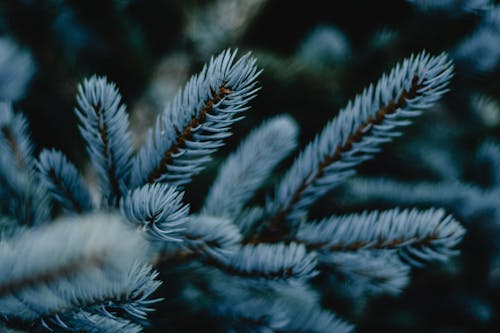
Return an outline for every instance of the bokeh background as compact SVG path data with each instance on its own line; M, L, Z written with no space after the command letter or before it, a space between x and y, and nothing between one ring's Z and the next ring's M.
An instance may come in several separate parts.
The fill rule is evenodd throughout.
M0 5L0 48L25 54L22 74L32 79L14 98L15 108L27 114L37 148L54 147L63 151L83 169L88 161L73 111L77 86L82 79L93 74L105 75L119 86L130 113L132 129L137 146L143 142L146 130L181 86L213 55L228 47L253 52L264 71L260 79L261 89L246 120L238 123L228 144L187 190L187 197L194 211L201 204L221 160L250 129L272 114L289 113L301 126L300 141L304 144L355 95L404 57L424 49L433 54L448 52L456 64L456 74L449 92L441 102L407 130L404 137L389 146L375 159L360 168L359 176L321 201L312 212L312 216L324 216L333 213L399 206L444 206L466 226L468 233L461 247L461 254L449 263L413 271L412 283L400 297L380 297L369 300L354 300L338 290L326 290L325 306L357 325L357 332L491 332L500 330L500 183L500 166L492 156L495 144L500 138L500 6L495 1L412 1L396 0L386 1L184 0L79 0L1 0ZM180 318L172 326L184 327L184 331L216 331L218 326L205 317L198 322L185 322ZM163 312L176 305L167 302ZM0 83L10 73L0 73Z

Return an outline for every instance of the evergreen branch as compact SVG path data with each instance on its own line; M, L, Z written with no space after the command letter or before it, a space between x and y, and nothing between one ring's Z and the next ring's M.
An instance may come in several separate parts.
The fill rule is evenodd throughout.
M240 295L229 302L217 305L217 314L222 317L229 319L229 326L236 332L243 332L247 331L252 332L280 332L290 320L282 309L269 300L264 298L244 298L245 295Z
M225 316L232 318L232 325L238 332L252 328L257 332L266 332L285 333L289 332L300 333L321 333L325 332L346 333L353 331L353 326L344 322L332 313L324 310L320 307L312 304L293 304L282 302L273 302L269 300L261 299L251 299L245 302L237 304L231 304L226 308L224 308Z
M345 280L349 287L349 292L356 298L363 296L372 296L384 294L397 295L407 286L410 280L410 268L399 259L398 255L390 251L368 251L362 250L357 252L335 252L321 253L318 257L321 263L325 265L334 273L341 276Z
M132 169L132 184L137 187L146 183L161 182L166 182L172 185L182 185L188 183L192 177L203 169L203 164L210 160L209 155L223 145L223 139L231 135L229 131L231 125L242 118L239 114L250 108L246 105L254 97L257 90L255 80L260 73L255 66L255 60L248 53L235 62L236 52L226 50L209 62L198 75L194 75L158 118L154 129L150 129L146 143L134 159Z
M54 317L41 322L42 327L51 332L57 331L68 332L106 333L114 333L118 332L123 333L139 333L143 331L139 325L133 323L128 320L120 318L116 318L99 314L94 314L83 311L79 311L74 313Z
M316 257L314 253L307 253L306 249L302 244L291 243L287 245L281 243L277 244L268 244L246 245L240 247L239 250L221 258L218 262L214 262L213 265L232 275L242 276L250 278L288 281L292 281L308 279L318 274L316 270Z
M130 319L137 321L142 321L147 319L148 313L155 311L155 310L149 306L162 300L160 298L152 299L151 296L158 288L163 283L157 279L159 273L153 270L150 265L140 264L135 263L134 268L130 270L128 275L127 290L123 291L121 297L113 299L107 304L106 303L95 311L98 312L102 309L105 309L107 314L111 316L115 316L117 311L125 312Z
M74 165L65 157L63 153L55 150L43 150L40 154L37 166L39 172L39 176L55 200L68 212L81 213L92 210L92 204L89 191L81 176Z
M215 295L221 295L215 310L216 314L230 320L231 328L237 331L270 331L279 333L292 332L351 332L354 327L336 317L333 313L323 310L318 304L318 295L311 290L307 285L297 284L292 285L286 284L273 284L271 288L253 284L246 283L247 279L241 279L234 281L214 280Z
M185 225L185 230L181 232L181 239L184 241L178 245L183 248L196 254L204 258L208 256L208 258L220 258L229 255L234 252L236 247L241 242L241 235L237 227L229 220L225 218L202 215L191 215Z
M139 286L133 281L144 281L147 270L134 268L136 263L147 259L149 250L146 243L139 234L126 228L120 219L111 215L91 215L84 218L69 218L37 229L24 231L8 240L0 242L0 271L5 272L0 277L0 314L8 320L20 320L28 323L45 318L76 311L96 305L96 300L108 300L113 298L118 302L126 296L139 302L138 314L144 310L142 297L136 293L137 288L148 288L142 291L151 294L151 285ZM129 303L121 307L129 314L134 314L133 310L127 308L133 304ZM143 274L142 278L137 277L138 272ZM129 275L132 269L134 276Z
M255 207L250 207L243 210L237 217L234 222L239 228L242 234L246 237L251 236L256 229L259 223L264 217L265 211L263 207L257 206L253 206Z
M87 144L87 151L91 161L98 174L102 193L107 205L116 207L120 197L126 193L133 150L131 136L128 130L129 125L128 116L125 109L125 105L121 104L121 96L115 84L108 82L105 77L92 76L90 79L86 79L79 85L77 98L78 106L75 111L80 121L80 131Z
M25 225L33 225L48 221L50 214L50 206L48 197L45 188L39 184L34 174L34 170L33 145L32 145L26 118L21 114L14 114L10 104L0 103L0 214L4 214L13 218L18 224Z
M129 323L128 326L135 327L132 322L138 324L145 321L149 312L153 311L150 305L161 300L159 299L149 299L152 293L158 288L161 283L155 279L159 273L152 272L151 265L134 264L123 283L106 293L100 295L90 302L84 305L76 311L72 311L62 312L43 317L36 322L49 329L55 326L68 330L72 325L81 330L86 324L77 321L85 320L81 316L82 311L91 316L97 316L103 320L108 317L111 325L115 320L118 323Z
M277 304L284 308L290 321L281 330L277 330L278 333L294 332L301 333L316 333L327 332L346 333L353 332L354 326L345 322L329 311L323 310L320 306L313 304L296 304L295 306L291 306L287 303Z
M162 283L156 279L158 273L153 271L151 266L143 264L135 263L128 273L124 283L119 288L117 287L107 295L103 295L99 298L94 299L93 303L85 304L84 308L87 312L105 315L111 318L119 316L124 316L133 321L138 322L146 320L149 313L155 310L149 306L158 302L162 299L150 299L151 296Z
M126 111L117 88L105 78L93 77L79 85L76 112L91 161L97 171L104 209L120 207L122 213L135 228L130 228L117 216L103 214L65 220L29 229L14 224L35 224L49 216L44 186L40 186L34 167L38 168L40 178L65 210L76 212L92 210L90 195L75 167L59 151L43 151L36 165L25 119L13 113L9 105L0 105L0 135L0 322L15 329L81 332L140 332L156 300L151 298L160 284L151 266L143 263L151 256L149 244L142 238L140 229L171 259L198 259L195 265L203 272L193 272L187 264L188 277L202 278L195 284L180 280L179 300L202 300L193 312L214 311L233 320L235 330L286 332L352 332L352 327L321 307L320 293L304 282L319 274L318 264L333 274L321 275L320 283L339 277L349 285L344 290L358 296L399 293L409 283L410 264L417 265L433 260L447 260L463 237L464 229L442 210L391 210L331 217L306 225L308 210L315 201L354 173L353 168L379 151L382 143L390 141L424 109L431 107L445 92L453 69L445 54L433 57L423 53L405 60L348 104L300 154L264 207L245 207L273 169L296 146L297 126L289 117L279 116L258 127L224 163L199 215L189 215L189 206L182 203L184 194L175 187L189 183L230 134L231 126L240 119L257 91L255 59L248 54L236 60L236 51L226 50L213 59L176 96L149 131L146 143L134 158ZM475 195L471 208L492 207L500 192L496 187L486 195ZM495 152L485 157L489 162L496 158Z
M182 201L184 194L183 192L178 192L176 188L167 184L149 184L130 192L120 200L120 207L123 214L132 224L141 226L154 241L180 241L180 237L179 233L183 230L189 210L189 205L183 205Z
M30 226L40 224L46 222L50 219L50 202L48 194L44 186L41 186L35 178L33 172L27 172L20 170L14 165L13 161L6 158L9 155L0 146L0 214L10 217L18 225Z
M441 209L416 210L418 209L407 210L391 209L392 210L328 217L317 223L308 223L300 226L296 236L297 241L304 243L308 249L327 252L334 251L357 251L362 249L377 250L397 250L403 254L411 253L411 256L421 261L444 260L456 252L453 248L460 242L465 232L459 223Z
M2 149L2 159L9 159L20 170L30 171L34 163L33 152L34 148L31 142L27 120L22 113L14 114L11 104L0 102L0 146Z
M446 87L452 75L453 66L444 54L433 58L424 52L406 59L387 75L383 75L375 86L371 85L346 106L301 153L276 189L274 202L268 205L270 218L262 237L272 240L282 233L285 221L292 222L304 217L309 207L320 197L354 173L353 167L370 158L380 150L381 143L391 141L393 137L399 136L398 128L409 125L413 117L420 115L422 110L430 107L447 91Z
M473 220L479 217L487 215L496 215L495 210L497 210L500 193L498 190L489 191L467 184L456 182L443 182L431 183L427 182L417 183L408 183L386 179L374 179L367 178L363 179L357 179L350 181L346 187L346 195L367 202L380 204L382 203L411 206L419 205L432 206L440 206L452 211L464 221Z
M207 196L203 210L203 214L231 217L235 218L262 183L269 175L274 167L296 147L298 128L296 123L289 116L278 116L265 122L259 127L253 130L249 136L240 144L236 152L232 153L220 168L219 173Z

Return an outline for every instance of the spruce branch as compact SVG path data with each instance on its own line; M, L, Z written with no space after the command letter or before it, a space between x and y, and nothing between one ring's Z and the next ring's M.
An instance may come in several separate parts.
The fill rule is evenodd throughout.
M284 281L299 281L308 279L318 274L316 270L316 257L314 253L308 253L306 249L303 245L295 243L286 244L280 243L278 244L267 244L247 245L241 246L238 250L224 257L217 263L212 263L217 267L221 268L222 270L234 275L257 279Z
M119 200L127 191L133 148L130 134L128 130L129 126L128 116L125 105L121 104L121 96L114 83L109 82L105 77L92 76L79 85L77 99L78 107L74 110L80 121L80 131L87 144L87 151L91 161L98 174L102 194L106 204L110 206L117 206Z
M157 119L154 129L149 130L146 143L138 153L133 162L131 183L136 187L147 183L166 182L172 185L183 185L189 182L192 177L203 169L203 164L210 160L209 155L223 145L223 140L232 134L229 131L231 125L242 118L241 113L249 109L248 102L253 99L257 90L255 80L260 73L255 66L255 59L248 54L235 61L236 51L226 50L211 60L198 75L194 75L185 86Z
M40 185L34 174L34 165L33 148L26 118L21 114L15 114L12 109L12 105L0 102L0 214L8 216L14 219L17 224L26 225L34 225L45 222L49 219L50 211L50 205L48 196L44 187Z
M231 276L240 277L256 280L270 280L295 282L308 279L318 274L316 270L316 257L314 253L308 253L304 245L296 243L290 243L246 245L240 246L241 236L237 227L229 220L223 218L200 215L191 215L183 233L183 242L168 246L166 251L174 254L166 255L164 259L197 259L210 266L217 268ZM179 248L185 251L179 253Z
M153 292L158 288L161 283L155 279L159 273L152 271L152 266L136 263L131 268L125 280L119 285L98 296L92 301L81 306L80 310L72 311L60 312L56 314L45 316L38 320L41 325L51 330L55 327L59 327L68 330L68 327L75 326L74 330L80 330L88 324L82 314L89 316L88 320L93 321L91 318L97 317L102 323L94 329L106 330L108 323L112 328L116 325L124 325L124 328L129 328L140 329L139 324L144 324L147 319L147 315L154 310L150 306L161 299L150 299Z
M123 333L138 333L143 332L142 327L128 320L121 318L107 316L99 314L95 314L84 311L79 311L74 313L57 316L46 320L42 322L42 326L51 332L57 331L70 332L106 333L114 333L118 332Z
M194 75L158 117L143 146L134 157L128 119L118 88L103 77L92 76L79 86L76 112L102 194L101 210L119 209L127 222L115 215L101 214L68 217L60 221L28 229L24 227L47 220L49 213L45 187L66 211L80 213L92 210L90 194L75 166L60 152L44 150L35 162L26 122L22 115L15 115L7 104L0 106L0 148L0 321L8 327L18 329L81 332L141 332L155 303L154 293L159 287L158 275L148 263L152 253L143 233L164 256L155 259L193 259L199 262L182 266L186 274L179 283L179 301L203 300L194 308L231 319L228 329L271 332L351 332L353 327L321 307L320 293L308 281L323 271L319 283L339 280L350 286L344 289L356 297L384 294L397 295L409 282L410 266L437 260L443 261L456 252L455 247L463 238L464 230L455 219L440 209L396 209L328 217L317 222L307 223L307 212L314 202L354 173L354 167L373 156L383 144L400 135L400 130L440 98L446 91L453 69L445 54L434 57L424 52L405 60L351 101L298 156L264 207L247 205L253 195L297 143L297 124L287 116L275 117L256 128L225 161L199 213L190 215L180 187L190 182L231 134L231 126L241 119L258 90L256 79L260 74L250 53L236 59L236 51L227 50L210 60L198 75ZM500 191L495 190L486 195L474 195L474 208L484 198L489 209ZM496 166L500 149L485 149L486 162ZM191 271L193 266L203 273Z
M100 214L77 218L68 218L34 229L21 232L10 239L0 242L0 271L5 272L0 277L0 313L7 320L21 321L28 324L32 322L43 324L44 320L77 312L83 309L113 317L112 313L118 308L132 318L143 318L150 300L146 300L143 296L149 296L158 286L158 282L153 281L155 274L148 268L138 266L138 262L145 262L150 254L147 245L138 232L128 229L117 216Z
M248 137L242 141L237 150L228 157L221 167L218 175L208 194L202 212L205 214L230 217L237 217L244 206L278 163L284 158L296 147L298 130L298 126L290 117L282 115L270 119L252 131Z
M410 280L410 267L401 261L399 257L396 253L389 251L372 251L362 250L357 252L335 252L319 253L318 258L321 263L327 270L340 277L344 280L349 287L348 292L356 298L363 296L372 296L384 294L397 295L407 286Z
M409 205L440 206L452 211L464 221L473 220L485 214L496 214L500 195L500 191L496 190L485 190L481 188L470 184L458 182L432 182L410 183L382 178L380 179L363 178L361 179L355 179L349 182L346 187L346 195L362 200L377 204L386 203L409 206Z
M18 169L13 165L12 160L5 159L0 157L0 214L10 218L17 225L29 226L36 225L46 222L50 219L50 202L48 194L44 186L41 186L35 178L32 172L28 173ZM4 150L0 148L0 156L4 156Z
M304 243L309 250L317 250L323 252L370 250L397 250L400 254L409 259L415 264L436 260L445 261L450 255L457 254L454 248L461 240L465 233L464 229L452 216L448 215L441 209L416 210L418 209L405 210L392 209L385 211L366 212L359 214L353 214L326 218L316 223L304 223L299 227L296 237L297 241Z
M265 208L258 206L254 206L245 209L239 214L237 218L235 218L234 222L239 228L242 234L246 237L250 237L256 229L258 225L263 219L265 215Z
M282 330L278 330L277 332L300 332L307 333L311 332L318 333L325 332L348 333L353 331L354 329L353 325L347 323L329 311L323 310L320 306L313 304L296 304L291 306L286 303L276 304L282 307L287 313L288 318L290 318L289 322L285 325Z
M221 296L215 309L215 313L219 316L229 319L231 327L237 331L246 331L251 330L255 331L290 332L349 332L353 331L353 326L345 322L332 313L321 308L318 304L318 295L306 285L300 284L272 284L272 287L246 283L246 279L240 279L233 283L217 279L212 283L216 294Z
M88 189L83 179L75 167L66 157L62 152L54 150L44 150L41 152L36 166L39 172L39 176L41 180L45 185L52 196L66 211L76 213L82 213L92 211L92 206L91 197Z
M149 184L129 192L126 196L121 198L120 207L123 215L134 225L142 226L142 229L147 232L151 239L157 241L181 241L179 233L182 231L187 220L186 218L189 212L189 205L185 205L181 202L185 193L177 191L176 187L165 184Z
M0 146L2 150L2 159L8 159L12 160L14 165L19 169L29 171L33 166L34 161L33 156L33 146L31 142L27 120L22 113L14 114L11 104L0 102Z
M424 52L416 56L412 56L396 66L388 75L383 75L375 86L371 85L346 106L299 155L276 189L274 201L269 203L268 210L270 217L262 238L273 239L290 227L285 225L304 217L309 207L320 197L354 173L353 167L370 158L378 151L381 144L402 134L397 129L411 124L411 119L421 114L423 109L429 108L447 91L446 87L452 75L453 67L446 55L431 56Z
M210 263L212 259L217 259L229 255L235 251L236 247L240 242L242 237L237 227L228 218L216 217L205 215L191 215L187 221L185 230L182 231L180 236L183 242L179 244L180 248L192 252Z
M288 332L305 333L321 333L325 332L346 333L353 331L353 326L341 320L331 312L324 310L320 307L313 304L306 304L302 303L294 304L287 303L283 301L273 301L266 299L249 299L245 302L228 304L228 306L220 309L221 312L224 311L224 316L229 317L232 321L232 325L237 331L248 330L252 328L257 332L267 332L284 333Z

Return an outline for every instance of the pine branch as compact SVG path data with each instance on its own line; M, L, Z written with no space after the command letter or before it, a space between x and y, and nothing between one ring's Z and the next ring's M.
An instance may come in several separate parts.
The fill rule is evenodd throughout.
M306 249L303 245L292 243L287 245L281 243L277 244L268 244L246 245L239 248L240 249L222 258L217 262L212 262L213 265L232 275L240 276L257 279L284 281L298 281L308 279L318 274L316 270L316 256L312 253L307 253Z
M242 234L246 237L250 237L254 233L258 226L258 225L263 219L265 215L265 209L259 206L253 206L255 207L250 207L243 210L237 217L234 222L239 228Z
M84 312L91 316L97 316L104 321L106 317L112 325L114 320L118 324L130 323L125 326L137 327L131 323L138 324L145 323L148 313L154 311L150 306L152 304L160 301L160 299L150 299L152 293L160 286L161 282L155 280L158 274L152 271L151 265L134 264L127 275L126 279L120 285L109 291L100 295L91 301L83 305L76 311L67 311L43 317L37 321L40 325L48 328L56 326L65 328L75 325L75 329L79 331L88 324L80 322L82 320L81 313ZM105 329L106 325L100 329Z
M183 192L178 192L176 188L167 184L149 184L128 193L128 194L120 200L120 206L122 213L132 224L142 226L142 229L147 232L151 239L157 241L181 241L179 233L184 229L184 225L187 221L186 218L189 212L189 205L183 205L182 201L184 194Z
M33 152L34 148L31 142L27 120L23 114L14 114L11 104L0 102L0 145L3 151L2 159L10 159L17 168L21 170L30 170L34 165Z
M354 327L337 318L334 314L324 310L318 304L318 295L307 286L299 284L273 284L272 288L245 283L247 279L242 279L235 281L216 280L214 281L215 295L221 295L214 312L219 316L229 319L231 327L237 331L253 331L292 332L351 332Z
M203 169L203 164L210 160L209 155L223 145L223 140L230 135L229 129L231 125L242 118L239 114L250 108L246 105L254 97L257 90L255 80L260 73L255 66L255 60L248 53L235 62L236 52L227 50L211 60L202 70L199 74L192 77L183 90L178 93L173 101L157 119L155 129L150 129L146 143L134 159L132 170L132 184L137 187L147 183L166 182L172 185L182 185L188 183L192 177Z
M229 220L225 218L202 215L190 215L185 230L181 232L181 238L183 242L179 244L180 248L193 252L198 256L209 262L212 259L218 259L229 255L235 251L236 247L241 242L241 235L237 227Z
M386 179L374 179L367 178L353 180L349 182L346 188L346 195L356 199L378 204L383 203L389 203L392 205L401 205L412 206L419 205L443 207L451 211L465 221L474 220L486 215L495 215L495 211L498 206L499 190L493 190L489 191L471 185L458 182L444 182L430 183L426 182L418 183L408 183Z
M12 160L2 158L9 155L0 147L0 214L10 217L18 225L30 226L44 223L50 219L50 203L48 194L44 186L41 186L34 177L33 172L27 172L18 169L13 165Z
M317 250L323 252L370 250L396 250L402 255L411 259L412 264L436 260L445 261L450 255L457 254L454 248L463 238L465 231L453 217L445 214L444 210L440 209L417 210L417 209L408 210L390 209L392 210L328 217L317 223L302 224L299 228L296 237L297 241L304 243L309 250Z
M232 153L220 168L219 173L207 196L203 210L203 214L231 217L237 217L244 206L278 163L290 153L296 146L298 126L289 116L277 116L267 121L252 131L248 137L240 144L236 152Z
M39 172L39 176L53 197L67 212L80 213L88 212L92 210L92 204L89 191L81 176L74 165L65 157L63 153L55 150L43 150L40 154L37 166Z
M98 174L102 193L107 205L116 207L120 197L126 193L133 150L131 136L128 130L129 126L128 115L125 110L125 105L121 104L121 96L115 84L108 82L105 77L92 76L90 79L86 79L79 85L77 98L78 106L75 111L80 121L80 131L87 144L87 151L91 161Z
M148 269L137 266L137 262L145 262L149 254L147 244L138 233L128 229L119 218L111 215L90 215L84 218L72 218L52 223L41 228L23 231L11 239L0 242L0 271L5 272L0 277L0 313L7 320L18 320L29 323L79 311L83 309L104 313L110 313L107 309L115 304L131 317L141 318L149 302L142 297L150 295L159 284L153 280L155 275Z
M353 331L353 326L346 323L337 318L333 313L321 309L321 307L309 304L290 304L282 302L272 302L268 300L260 299L252 299L236 305L234 303L224 309L224 315L232 320L232 326L238 331L266 332L285 333L289 332L300 333L321 333L325 332L346 333Z
M421 114L421 110L431 107L446 91L446 87L452 75L453 67L444 54L433 58L424 52L405 60L388 74L383 76L376 85L368 87L342 110L304 150L298 157L276 189L274 202L268 205L270 220L262 234L262 238L272 240L285 233L289 227L285 225L285 221L292 222L304 217L309 207L320 197L354 173L353 167L370 158L380 150L380 145L401 134L396 130L411 123L410 119Z
M52 318L43 322L42 326L51 332L55 331L70 332L104 333L114 333L118 332L123 333L139 333L143 331L140 326L125 319L96 314L89 313L85 311L81 311Z
M367 296L374 296L383 294L398 295L408 284L410 280L410 268L401 261L395 253L388 251L368 251L363 250L356 252L335 252L321 253L318 257L321 263L336 275L340 275L347 285L347 291L355 298L359 298Z
M190 221L186 224L188 228L184 231L183 242L178 245L171 245L166 252L173 252L175 255L166 256L167 259L198 259L208 265L215 267L232 276L248 278L255 280L299 281L311 278L318 273L315 269L316 261L314 253L307 253L306 248L301 244L292 243L287 245L282 243L276 244L262 244L238 246L241 241L241 236L238 230L231 221L221 218L199 215L201 216L190 216ZM176 254L176 250L179 246L189 251Z
M277 305L284 308L290 320L288 324L284 325L283 329L276 331L281 333L292 332L304 333L315 332L319 333L324 332L346 333L353 332L354 328L353 325L347 323L337 317L337 316L330 312L322 309L321 307L314 304L299 304L292 306L286 303L279 304Z
M104 298L94 300L94 304L86 304L84 309L88 312L102 314L110 317L123 316L135 322L139 323L145 321L149 313L155 310L149 306L162 300L160 299L152 299L151 296L162 283L157 280L158 272L153 271L151 265L135 263L128 273L121 290L117 288L113 292L108 295L103 295Z
M104 209L120 207L122 213L135 228L130 228L118 217L104 214L67 219L31 229L9 228L14 222L29 225L48 219L48 205L44 202L45 186L39 186L34 169L36 164L43 185L47 186L56 200L68 211L84 212L92 209L90 195L76 168L58 151L43 151L35 165L25 119L3 104L0 111L0 199L7 199L0 207L0 321L13 328L78 332L140 332L157 299L150 299L161 283L147 261L151 254L149 244L142 238L140 229L171 258L193 259L218 269L202 270L206 274L198 287L182 281L179 299L200 300L208 292L209 300L203 299L200 306L232 319L236 329L278 332L351 332L353 327L319 306L323 299L306 282L318 274L318 264L331 274L325 278L341 277L353 295L398 294L408 284L410 268L406 263L417 265L433 260L447 260L464 235L464 229L442 210L393 210L331 217L306 225L307 211L315 201L354 173L353 168L379 151L382 144L401 134L397 131L444 95L453 69L445 54L433 57L423 53L405 60L348 104L300 154L275 190L274 199L268 199L265 208L245 206L275 167L296 145L297 125L287 116L276 117L254 130L224 164L199 215L189 215L189 206L182 203L184 194L175 187L189 183L230 134L231 126L240 119L258 90L256 80L259 74L254 58L247 54L237 60L235 51L226 50L213 59L176 96L149 131L146 143L134 158L127 115L117 88L105 78L93 77L79 85L76 112L91 161L97 171ZM498 197L496 192L482 205L490 208Z
M35 176L34 171L33 145L32 145L26 118L21 114L14 114L11 104L0 103L0 197L1 201L0 208L0 214L4 214L11 217L16 220L16 223L23 225L33 225L48 221L50 214L50 209L49 200L45 188L39 184Z

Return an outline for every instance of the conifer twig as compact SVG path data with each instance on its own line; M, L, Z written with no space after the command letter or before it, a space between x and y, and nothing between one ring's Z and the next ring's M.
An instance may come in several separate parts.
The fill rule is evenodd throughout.
M276 189L274 201L268 205L269 221L262 233L262 238L272 240L289 228L286 222L290 223L304 217L309 207L320 197L354 173L353 167L370 158L379 151L381 144L401 135L398 129L411 123L411 118L420 115L423 109L429 108L447 91L446 87L452 75L453 67L446 55L431 56L424 52L404 60L387 75L383 75L375 86L371 85L346 106L299 155Z
M255 80L260 73L255 66L255 59L248 54L235 61L236 51L226 50L210 61L199 74L192 77L183 90L178 93L172 102L157 119L154 129L149 130L146 143L138 153L133 162L132 173L132 186L140 186L147 183L166 182L172 185L183 185L189 182L192 176L201 171L204 163L210 160L209 155L223 145L223 140L231 135L229 131L231 125L244 117L239 115L250 107L246 105L254 97L257 90Z

